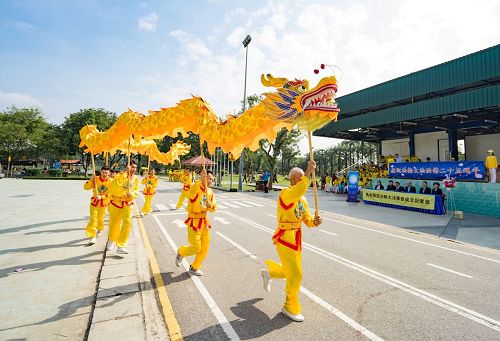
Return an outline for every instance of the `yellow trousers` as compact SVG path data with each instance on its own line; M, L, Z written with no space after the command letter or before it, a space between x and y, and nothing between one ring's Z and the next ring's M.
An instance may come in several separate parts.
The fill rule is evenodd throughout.
M286 297L284 305L285 309L292 314L296 315L301 313L301 306L299 300L299 295L302 278L302 251L296 251L279 243L275 243L276 247L281 263L280 264L272 260L266 260L265 262L268 268L271 278L286 278Z
M111 204L109 206L109 240L115 242L118 247L125 247L127 246L131 228L132 210L132 206L125 206L121 208L116 207Z
M195 231L191 228L187 226L188 232L188 238L189 246L181 246L177 253L183 257L194 255L196 255L194 262L190 265L196 270L200 269L202 264L208 253L210 242L210 232L208 226L203 226L199 231Z
M86 227L86 237L91 238L96 237L97 230L102 231L104 230L104 223L105 215L107 207L102 207L98 206L96 207L90 204L90 220Z
M154 195L144 195L145 202L143 207L142 208L141 212L144 214L147 214L152 212L152 208L151 204L153 196Z
M176 206L177 208L181 208L185 199L186 198L188 197L188 193L189 191L182 190L182 191Z

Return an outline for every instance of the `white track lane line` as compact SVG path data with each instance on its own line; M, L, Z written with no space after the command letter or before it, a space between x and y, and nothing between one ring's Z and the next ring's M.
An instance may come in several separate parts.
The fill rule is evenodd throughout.
M242 206L243 207L255 207L253 206L248 204L242 201L234 201L233 199L232 203L238 205Z
M267 214L266 212L266 215L271 217L276 218L276 215L272 214Z
M463 273L459 272L443 267L430 263L426 264L428 265L438 269L442 269L441 270L456 274L457 275L465 277L470 279L474 277L473 276L467 275Z
M265 205L251 201L247 200L242 200L240 201L256 207L261 207L265 206Z
M486 260L500 264L500 260L490 258L483 256L478 255L467 252L454 249L443 246L437 245L431 243L425 242L402 236L387 232L381 231L366 227L337 220L327 218L323 217L323 220L339 223L345 225L351 226L385 235L401 239L417 243L433 247L438 248L457 253L463 254L468 256L475 257L481 259Z
M241 206L238 206L230 202L224 201L223 203L224 205L229 207L232 208L241 208Z
M189 274L193 282L206 302L208 306L224 331L230 340L241 340L237 334L222 311L218 306L215 301L201 281L198 277L191 274ZM178 248L173 240L167 232L165 228L156 215L152 215L154 219L158 225L162 233L173 250L176 252ZM184 258L182 264L186 271L190 270L189 269L189 264Z
M228 208L222 204L221 205L218 201L217 204L216 202L217 208L224 209Z
M155 204L156 209L160 211L164 211L169 209L164 205L162 204Z
M257 259L258 257L238 244L233 241L220 232L218 231L215 232L215 233L238 249L242 252L249 257L253 259Z
M333 236L338 236L338 234L331 232L323 230L319 230L319 232L325 233Z
M305 295L315 302L346 323L352 328L366 336L368 339L380 341L384 339L382 339L375 334L352 319L316 295L307 289L301 286L300 291ZM254 260L259 259L255 255L238 244L226 236L221 233L217 231L216 234L217 234L235 247Z
M368 268L352 261L307 243L303 242L303 248L313 252L326 258L337 262L387 284L400 289L415 296L469 319L500 332L500 322L489 317L454 303L430 293L412 286L406 283ZM260 224L245 218L239 216L231 212L225 211L227 215L246 223L270 234L274 234L274 231Z

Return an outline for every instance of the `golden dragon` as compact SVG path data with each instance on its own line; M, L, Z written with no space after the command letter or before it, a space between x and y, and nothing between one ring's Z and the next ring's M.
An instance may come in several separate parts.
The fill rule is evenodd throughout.
M200 141L206 141L211 155L218 146L226 153L230 153L237 159L245 146L252 150L257 150L261 139L274 140L279 130L283 128L291 129L296 126L302 129L313 131L331 121L335 121L340 110L335 101L337 82L335 76L323 77L314 88L309 89L309 80L289 80L285 78L276 78L269 74L260 76L263 85L276 88L275 92L264 93L264 98L260 103L237 116L231 116L223 121L219 118L204 99L197 97L181 100L176 106L149 112L148 116L129 110L123 113L107 131L101 132L94 126L85 126L80 132L81 141L80 146L93 153L114 150L132 137L136 141L143 139L158 139L168 136L176 137L179 133L186 136L189 131L200 135Z

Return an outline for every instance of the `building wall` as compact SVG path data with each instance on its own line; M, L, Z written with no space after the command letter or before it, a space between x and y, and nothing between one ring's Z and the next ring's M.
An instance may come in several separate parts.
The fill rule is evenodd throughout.
M393 155L397 153L398 154L402 156L407 155L409 155L409 138L404 138L402 139L390 140L382 141L382 155Z
M492 149L494 150L498 160L500 157L500 134L492 134L488 135L465 136L465 144L466 160L470 161L477 160L484 160L487 155L487 150Z
M448 135L446 131L440 131L431 133L415 134L415 150L416 156L420 158L423 161L425 161L427 157L431 157L431 161L438 161L438 140L448 140ZM440 161L445 161L443 158L444 152L440 150L441 157Z

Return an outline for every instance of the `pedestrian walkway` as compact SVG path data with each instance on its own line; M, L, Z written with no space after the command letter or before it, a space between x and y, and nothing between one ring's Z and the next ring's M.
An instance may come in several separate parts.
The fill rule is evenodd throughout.
M90 340L163 340L168 338L162 316L159 310L152 285L148 261L141 236L137 228L133 229L129 248L130 254L123 257L104 252L106 236L102 236L95 245L89 247L84 231L88 218L89 194L82 191L83 181L48 181L2 179L0 205L10 209L0 211L0 303L0 340L82 340L86 338Z

